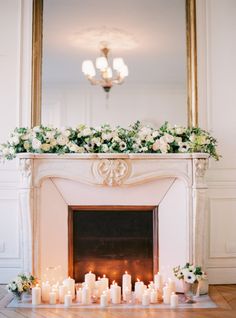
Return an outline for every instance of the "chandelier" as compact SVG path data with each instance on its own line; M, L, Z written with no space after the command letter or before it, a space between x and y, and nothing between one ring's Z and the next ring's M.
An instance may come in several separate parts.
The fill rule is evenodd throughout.
M94 66L93 62L91 60L87 60L83 61L82 66L82 71L92 85L99 85L103 88L106 93L108 93L114 84L123 84L124 80L128 75L128 67L124 62L123 58L119 57L113 59L113 68L109 65L109 61L108 57L110 49L104 46L101 50L101 56L96 58L95 64L96 68ZM97 69L99 72L100 77L98 78L96 77L96 69Z

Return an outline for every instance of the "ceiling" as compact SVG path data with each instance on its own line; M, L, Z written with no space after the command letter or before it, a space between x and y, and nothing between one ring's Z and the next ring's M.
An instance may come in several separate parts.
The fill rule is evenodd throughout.
M44 0L43 27L43 84L52 83L86 83L81 70L81 64L84 59L95 59L99 54L99 35L104 41L104 28L109 35L113 57L122 56L128 65L130 74L126 82L133 83L152 83L162 86L185 86L186 80L186 45L185 22L185 0L121 0L117 1L105 0Z

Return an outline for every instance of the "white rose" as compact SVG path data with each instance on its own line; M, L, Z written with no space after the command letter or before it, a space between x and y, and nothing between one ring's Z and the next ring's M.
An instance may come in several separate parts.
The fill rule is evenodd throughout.
M91 143L94 145L101 146L101 139L98 137L94 137L93 139L92 137Z
M182 138L180 137L175 137L175 142L178 144L182 142Z
M78 151L76 152L80 153L84 153L85 152L85 148L83 147L78 147Z
M183 134L186 130L186 128L182 127L176 127L175 130L176 134L180 135Z
M12 145L18 145L20 141L19 135L14 135L9 139L9 143Z
M79 149L78 145L74 144L76 143L70 142L69 142L67 146L68 147L70 151L74 152L78 152L78 147Z
M112 134L110 133L102 133L102 139L105 140L110 140L112 138Z
M160 140L156 140L154 144L153 143L152 148L155 152L156 151L160 149Z
M41 145L41 149L46 152L48 152L50 150L51 146L50 144L45 143Z
M92 130L90 128L86 128L80 133L84 136L90 136L92 134Z
M108 152L109 150L109 148L107 144L103 144L102 147L102 151L104 152Z
M6 147L2 149L2 154L5 156L9 155L10 153L9 149L10 148Z
M41 130L40 126L35 126L33 129L34 132L40 132Z
M153 131L152 135L155 139L158 135L159 137L159 132L157 131Z
M55 131L47 131L46 134L46 138L51 139L53 139L55 135Z
M30 146L30 143L27 141L25 141L23 145L26 150L29 150Z
M153 136L151 135L147 135L146 140L148 142L154 142Z
M56 138L55 140L54 138L50 140L50 144L52 148L53 147L57 145L57 143Z
M161 144L160 149L161 153L167 153L169 148L169 145L167 144Z
M40 149L41 147L41 141L36 138L35 137L32 141L32 148L36 150Z
M23 134L21 137L22 140L28 140L30 136L30 134L26 133L27 134Z
M69 141L68 137L67 137L63 135L59 135L56 140L57 140L57 144L61 146L65 146Z
M113 139L113 141L118 143L122 140L117 136L114 136Z
M170 143L174 142L175 139L174 136L171 135L167 133L165 133L163 137L160 138L166 139L164 140L168 143Z
M62 133L64 136L69 137L71 134L70 130L66 129L67 130L62 131Z

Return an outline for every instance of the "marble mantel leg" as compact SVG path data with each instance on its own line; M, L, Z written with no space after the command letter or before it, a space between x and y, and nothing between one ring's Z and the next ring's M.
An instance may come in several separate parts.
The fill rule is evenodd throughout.
M205 172L208 167L208 159L194 159L193 164L194 165L193 170L193 189L192 193L193 199L193 263L196 265L200 265L205 270L205 265L207 246L207 235L206 230L207 232L207 190L208 188L205 182L204 175L205 177Z

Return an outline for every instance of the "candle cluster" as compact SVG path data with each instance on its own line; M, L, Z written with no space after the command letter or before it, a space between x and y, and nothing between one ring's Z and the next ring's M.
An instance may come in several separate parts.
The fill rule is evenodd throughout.
M144 282L137 279L134 286L134 291L132 291L132 280L131 275L125 272L122 277L122 286L120 286L114 281L109 285L109 279L104 275L96 280L96 275L90 272L86 274L85 273L84 282L80 284L75 284L75 280L70 277L64 280L62 284L52 284L48 281L42 283L41 286L37 285L32 290L32 305L39 305L41 302L48 303L53 305L57 303L64 304L65 308L71 306L73 302L83 305L88 305L99 302L101 307L105 307L111 304L117 305L123 302L129 304L141 304L144 306L148 306L152 304L160 303L169 304L173 307L178 307L178 296L175 292L176 287L174 280L169 278L165 285L164 285L162 273L157 273L154 277L154 282L150 282L148 286L144 284Z

